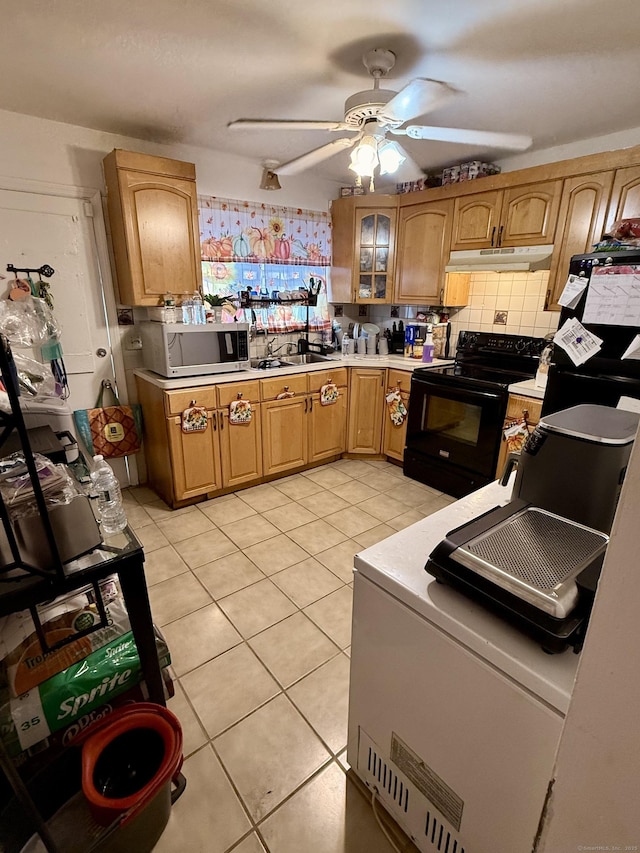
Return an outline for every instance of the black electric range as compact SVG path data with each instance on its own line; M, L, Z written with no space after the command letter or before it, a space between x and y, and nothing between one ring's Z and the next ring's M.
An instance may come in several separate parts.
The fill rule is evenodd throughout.
M536 372L540 354L547 343L544 338L483 332L460 331L454 366L416 369L412 375L404 466L406 475L456 497L461 497L494 480L507 403L509 385L533 378Z

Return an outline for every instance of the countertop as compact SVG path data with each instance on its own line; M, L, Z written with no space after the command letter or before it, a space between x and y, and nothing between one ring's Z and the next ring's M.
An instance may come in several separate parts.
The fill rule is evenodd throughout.
M534 378L510 385L508 388L509 394L519 394L525 396L542 400L545 395L545 389L536 386Z
M556 655L547 655L536 642L458 591L437 582L424 569L428 556L449 531L494 507L508 503L515 475L504 488L497 481L488 485L365 550L355 555L355 570L465 646L470 651L564 715L568 708L579 658L571 649Z
M373 356L357 355L343 356L336 354L329 357L328 361L324 362L275 368L269 370L250 368L229 373L218 373L205 376L184 377L173 379L166 378L147 369L137 368L133 373L165 391L221 384L259 378L272 378L276 376L306 373L329 369L334 367L389 368L413 372L417 368L430 368L450 365L454 363L454 359L435 359L430 364L398 355Z

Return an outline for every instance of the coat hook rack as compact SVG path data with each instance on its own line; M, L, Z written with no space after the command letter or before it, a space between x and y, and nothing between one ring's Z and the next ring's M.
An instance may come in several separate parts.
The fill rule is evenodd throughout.
M56 272L50 265L46 264L38 268L18 268L11 264L7 264L7 271L16 274L20 272L25 273L36 273L40 276L43 276L47 278L51 277Z

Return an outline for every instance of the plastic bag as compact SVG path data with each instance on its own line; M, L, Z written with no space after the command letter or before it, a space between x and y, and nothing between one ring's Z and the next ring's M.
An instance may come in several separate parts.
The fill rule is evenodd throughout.
M46 343L53 337L59 337L61 330L51 310L46 304L44 300L36 297L28 297L22 301L0 300L0 332L6 336L12 345L20 347L26 347L41 346Z
M16 352L14 358L21 390L25 391L32 397L45 397L56 396L55 380L49 364L44 364L24 354Z
M31 481L22 450L0 459L0 493L13 519L38 513ZM66 466L53 463L46 457L34 452L33 456L39 481L47 507L70 503L73 498L79 494L83 494L69 474Z

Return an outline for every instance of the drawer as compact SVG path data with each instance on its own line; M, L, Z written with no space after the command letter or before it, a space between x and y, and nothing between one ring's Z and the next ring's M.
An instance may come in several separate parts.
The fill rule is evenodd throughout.
M177 391L169 391L165 392L165 411L169 415L179 414L191 405L205 406L208 410L216 408L216 386L207 386L190 389Z
M227 407L233 401L237 400L240 394L244 400L255 402L260 402L260 380L248 380L246 381L222 384L217 387L218 397L218 407Z
M392 389L398 386L402 393L409 394L412 372L408 371L402 371L395 369L388 369L387 378L387 386Z
M319 391L321 387L329 382L332 382L339 387L346 387L348 383L348 377L347 368L343 367L338 367L335 369L310 372L308 375L310 393Z
M307 394L307 374L298 374L294 375L282 375L269 379L260 379L261 399L265 401L274 399L285 390L292 392L297 396Z

